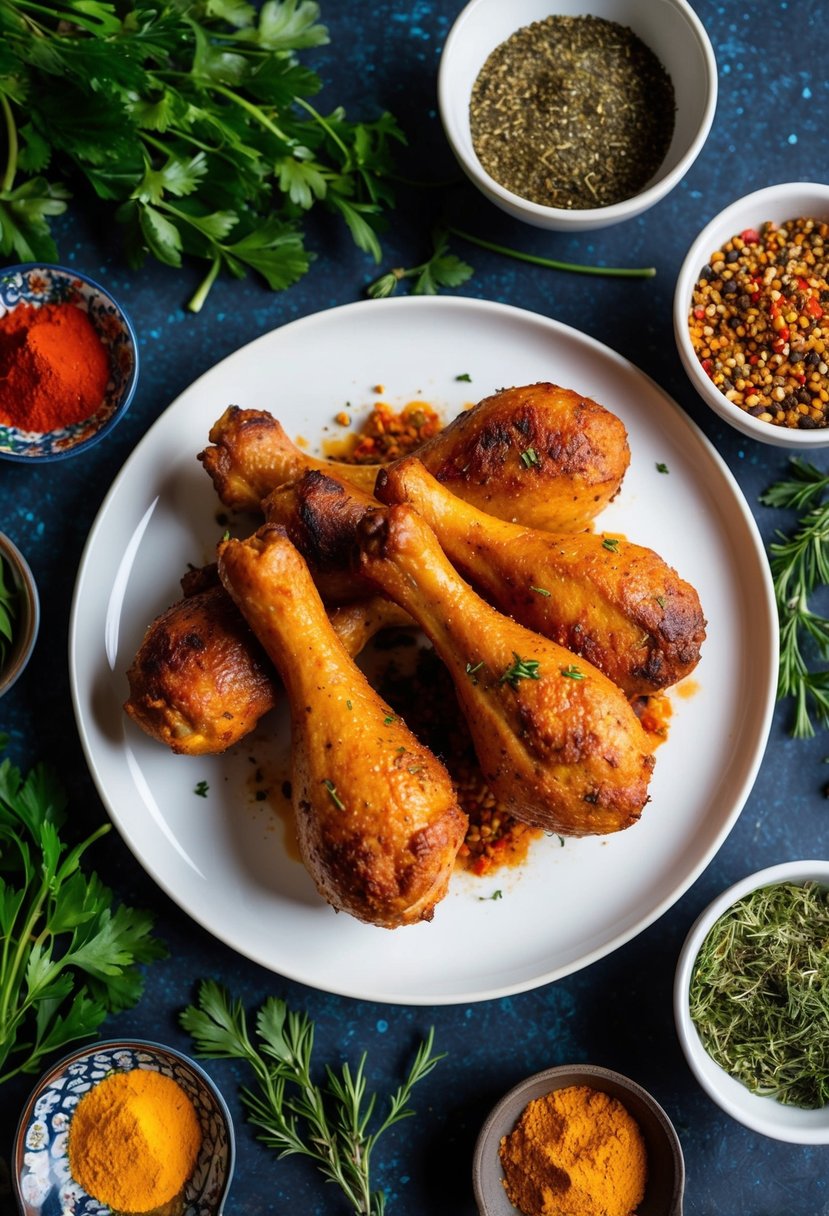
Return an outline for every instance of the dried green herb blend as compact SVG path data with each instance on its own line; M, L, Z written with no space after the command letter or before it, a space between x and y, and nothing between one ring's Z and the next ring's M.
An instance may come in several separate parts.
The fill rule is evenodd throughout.
M520 29L494 50L485 63L472 89L470 117L473 146L484 168L501 186L533 202L565 209L586 209L610 205L637 194L658 169L669 147L674 127L675 101L672 81L652 51L627 27L600 18L553 16Z
M755 1094L773 1097L782 1104L815 1110L829 1103L829 891L813 882L801 884L779 883L757 889L735 903L713 926L703 943L692 974L689 995L689 1011L708 1055Z

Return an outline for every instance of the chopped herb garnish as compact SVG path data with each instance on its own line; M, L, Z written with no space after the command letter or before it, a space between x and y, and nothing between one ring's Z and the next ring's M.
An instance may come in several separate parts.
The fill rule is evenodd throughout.
M496 889L493 893L487 896L479 896L478 898L482 901L495 901L500 900L504 897L501 889Z
M602 542L603 547L608 550L615 553L618 552L619 541L617 538L605 537Z
M574 665L570 665L560 669L562 676L576 680L581 680L586 678L584 673Z
M655 597L657 603L663 610L666 606L666 597L659 595Z
M517 687L519 681L523 679L539 680L539 661L522 658L517 652L513 652L514 662L504 672L500 678L500 683L509 683L513 688Z
M471 376L467 373L462 373L455 377L456 381L471 383Z
M484 665L483 661L480 661L474 665L470 663L466 663L466 674L471 678L473 685L477 685L478 682L476 674Z
M829 892L814 882L799 884L783 882L761 887L739 900L717 920L703 942L692 973L689 994L689 1011L709 1056L755 1094L773 1097L782 1104L813 1110L829 1104L829 1024L825 999L829 988Z
M661 474L669 474L669 469L666 463L661 462L657 462L655 466L657 471Z
M384 719L384 725L391 725L396 721L396 717L393 715L387 715Z
M206 780L201 780L196 785L193 792L198 796L206 798L210 786Z
M542 596L547 597L551 597L551 592L544 588L536 586L531 586L530 590Z
M328 779L324 779L323 783L333 804L340 810L345 809L345 805L338 794L334 783Z
M346 699L346 704L347 707L350 711L354 708L350 699Z
M520 457L525 467L540 466L541 461L537 453L533 447L530 447L521 452Z

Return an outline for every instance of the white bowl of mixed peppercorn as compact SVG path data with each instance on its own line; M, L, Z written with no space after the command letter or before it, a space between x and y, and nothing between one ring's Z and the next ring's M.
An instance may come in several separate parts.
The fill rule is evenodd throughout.
M538 227L566 231L597 229L634 217L659 201L683 178L703 146L713 120L717 94L717 64L707 33L687 0L591 0L558 0L552 10L548 0L472 0L461 12L449 34L441 58L438 83L440 113L447 139L463 171L490 202L515 217Z
M704 1090L728 1115L749 1128L777 1140L801 1144L829 1144L829 1022L826 1015L826 993L829 988L829 860L802 860L782 863L747 876L719 895L700 915L687 936L679 958L674 987L674 1013L679 1040L691 1070Z
M734 202L710 222L692 244L679 275L674 298L674 328L679 353L687 373L698 393L717 415L745 435L765 443L801 450L829 446L829 186L815 183L784 183L760 190Z

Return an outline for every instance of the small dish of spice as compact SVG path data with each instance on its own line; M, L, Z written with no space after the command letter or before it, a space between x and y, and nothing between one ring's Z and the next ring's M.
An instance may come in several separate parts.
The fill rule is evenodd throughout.
M25 1106L18 1126L13 1161L13 1181L22 1216L39 1216L45 1210L72 1211L77 1216L98 1216L103 1211L152 1216L221 1216L234 1167L234 1135L229 1111L216 1085L196 1062L166 1046L138 1040L109 1040L72 1052L44 1075Z
M685 1169L681 1145L670 1119L653 1097L634 1081L610 1069L592 1065L564 1065L536 1073L510 1090L493 1109L478 1136L473 1163L473 1185L480 1216L568 1216L681 1216Z
M21 461L52 461L82 452L108 434L129 407L138 382L138 347L132 324L123 309L104 288L82 273L56 265L26 264L0 270L0 458Z
M608 226L642 213L666 195L683 177L703 146L713 119L717 93L716 59L704 28L686 0L640 0L620 6L617 0L595 0L588 7L578 0L559 0L555 7L540 0L471 0L459 15L447 39L439 68L438 92L441 117L450 146L467 176L491 202L515 217L539 227L561 230L583 230Z
M707 405L721 418L743 434L766 444L801 450L829 446L829 186L818 183L780 183L738 199L710 221L694 241L682 265L675 288L673 321L677 348L690 381Z
M24 556L9 537L0 532L0 697L9 692L24 670L33 652L39 630L40 610L38 590L33 574Z
M699 915L682 948L675 977L674 1008L678 1036L688 1064L703 1089L728 1115L751 1129L778 1140L800 1144L829 1144L829 1022L826 1015L826 995L829 990L829 860L804 860L780 864L745 877L722 893Z

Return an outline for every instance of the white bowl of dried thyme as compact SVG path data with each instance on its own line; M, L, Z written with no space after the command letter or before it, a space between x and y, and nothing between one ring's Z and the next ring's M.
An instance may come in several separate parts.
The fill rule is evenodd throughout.
M442 53L438 82L439 109L447 139L463 171L490 201L516 218L542 228L570 231L605 227L633 217L657 203L682 179L702 148L713 121L717 95L717 62L705 29L687 0L591 0L557 0L554 11L546 0L470 0L453 25Z
M742 1124L773 1139L800 1144L829 1144L829 1019L825 1010L829 983L829 860L802 860L782 863L743 878L720 895L699 915L682 948L675 977L674 1010L678 1036L689 1066L704 1090L726 1113Z

